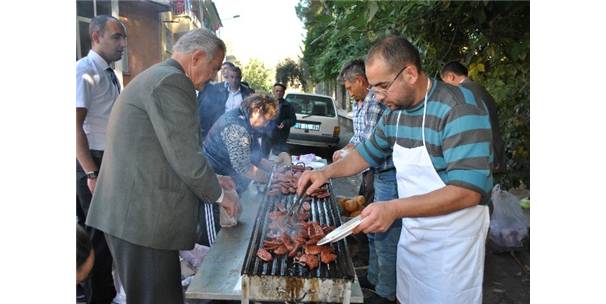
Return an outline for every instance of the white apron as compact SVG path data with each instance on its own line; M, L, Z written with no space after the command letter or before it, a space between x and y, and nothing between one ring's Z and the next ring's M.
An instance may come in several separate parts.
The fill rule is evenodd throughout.
M477 205L445 215L429 217L409 218L402 218L403 224L397 250L397 297L400 302L406 304L457 303L465 304L482 303L482 288L485 251L485 242L489 225L488 207ZM396 170L399 197L404 198L428 193L446 186L434 168L425 145L424 127L430 79L424 101L422 129L423 146L412 148L405 148L395 143L393 147L393 160Z

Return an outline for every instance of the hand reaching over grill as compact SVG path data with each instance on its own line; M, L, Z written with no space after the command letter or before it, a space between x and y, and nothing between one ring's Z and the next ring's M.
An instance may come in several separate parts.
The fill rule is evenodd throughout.
M322 187L326 183L327 183L329 178L324 170L312 170L303 172L301 176L298 180L297 187L297 194L302 195L304 191L306 186L309 185L309 187L305 192L309 195L315 192L318 188Z

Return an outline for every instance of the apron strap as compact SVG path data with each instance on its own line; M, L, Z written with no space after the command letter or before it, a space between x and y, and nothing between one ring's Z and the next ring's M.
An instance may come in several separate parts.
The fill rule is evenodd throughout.
M425 119L426 115L427 103L428 94L430 87L430 79L428 76L428 80L426 92L424 99L424 105L422 123L422 136L423 146L426 147L425 140Z
M396 124L396 132L394 144L395 143L397 142L398 134L399 124L401 113L402 110L399 110L398 113Z
M425 131L424 133L425 125L425 120L427 104L428 93L430 88L430 79L428 76L428 82L426 92L424 99L424 105L422 123L422 137L423 145L425 148ZM397 141L398 136L399 124L402 109L401 108L398 112L397 120L396 125L396 132L395 139L394 143L398 142Z

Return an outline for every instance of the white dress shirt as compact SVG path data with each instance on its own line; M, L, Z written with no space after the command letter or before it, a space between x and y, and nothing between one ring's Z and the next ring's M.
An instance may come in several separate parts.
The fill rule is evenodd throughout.
M90 150L104 150L105 144L106 129L110 113L114 103L117 98L119 93L119 89L112 81L109 73L106 69L110 67L107 62L98 54L91 49L87 55L76 62L76 108L87 108L87 114L83 124L83 128L88 140Z
M233 91L229 90L229 94L225 105L226 111L226 112L239 107L242 101L242 96L240 88L235 92L231 92Z

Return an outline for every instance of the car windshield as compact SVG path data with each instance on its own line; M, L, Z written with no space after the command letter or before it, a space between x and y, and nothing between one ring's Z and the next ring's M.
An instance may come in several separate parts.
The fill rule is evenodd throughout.
M322 116L331 117L335 117L335 112L332 100L326 97L305 95L293 94L288 94L285 99L295 107L297 114Z

